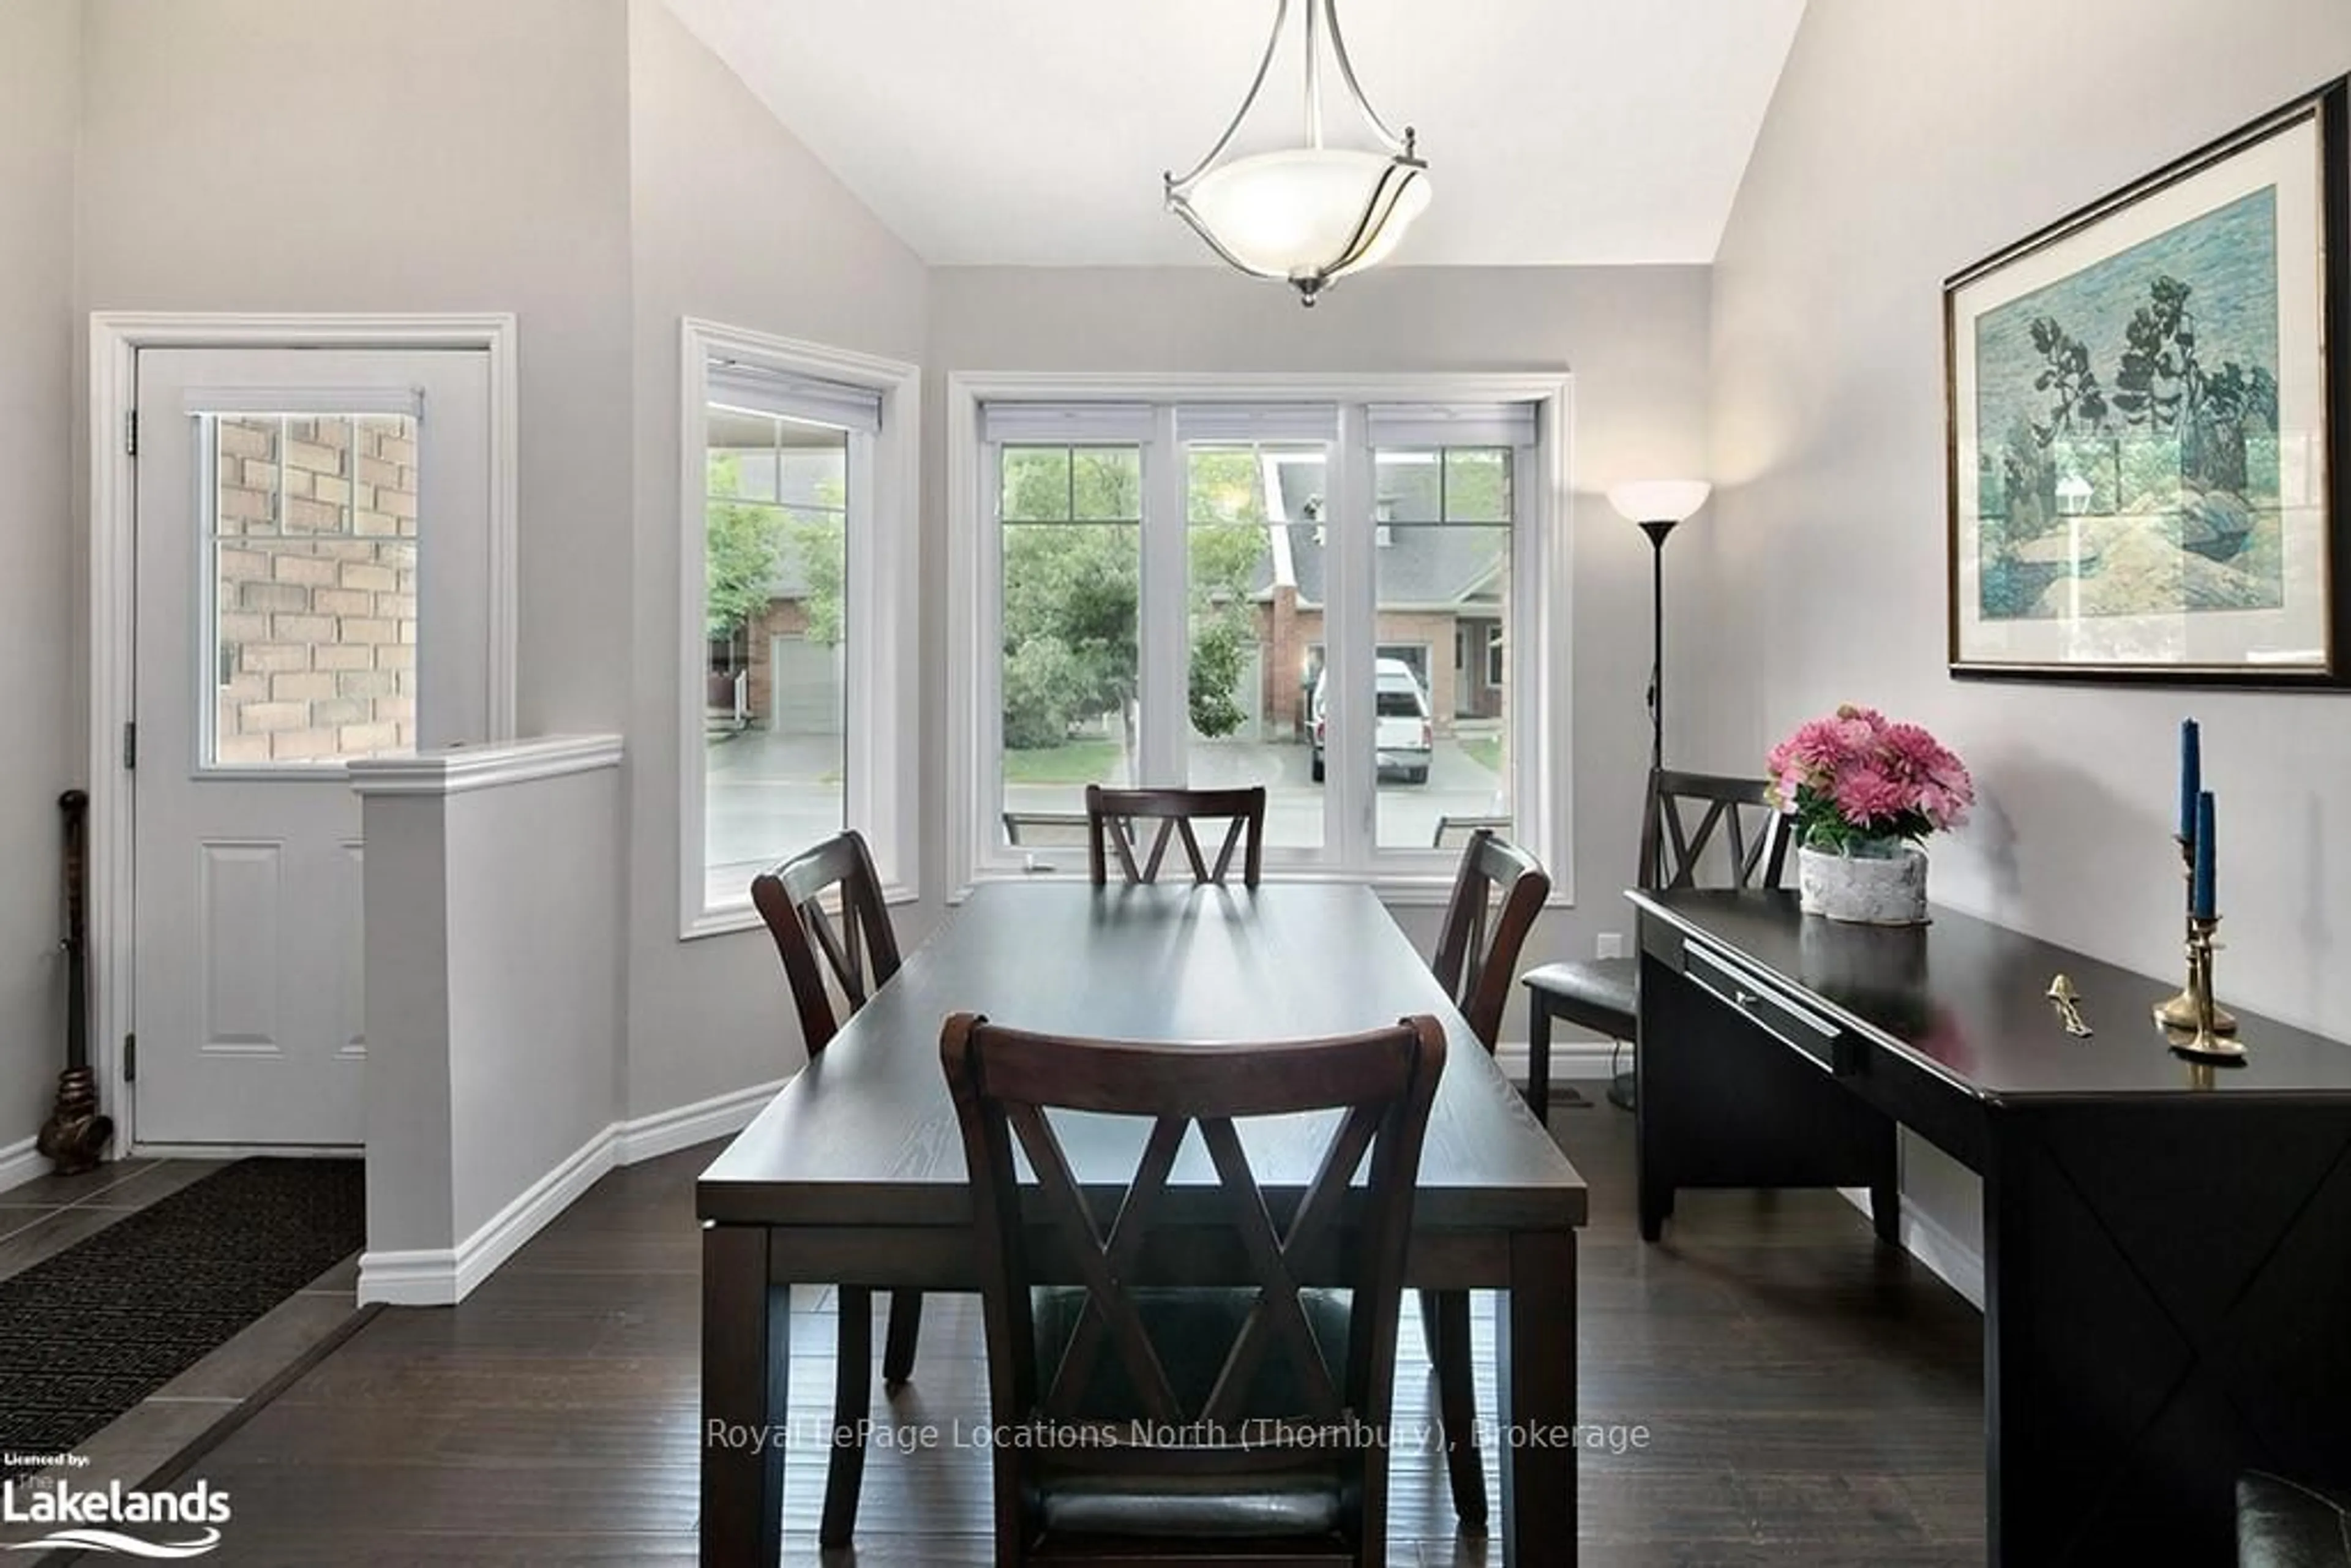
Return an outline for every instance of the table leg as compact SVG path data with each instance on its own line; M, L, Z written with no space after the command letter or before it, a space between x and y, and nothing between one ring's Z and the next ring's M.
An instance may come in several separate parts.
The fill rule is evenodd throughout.
M1572 1229L1519 1232L1511 1238L1510 1288L1498 1298L1497 1328L1502 1553L1503 1568L1573 1568L1577 1552L1577 1491L1575 1437L1575 1240Z
M1538 1121L1547 1127L1550 1092L1551 1013L1541 991L1530 989L1528 1103Z
M700 1561L707 1568L740 1568L752 1563L776 1564L781 1553L784 1467L787 1451L789 1313L787 1291L769 1281L769 1233L763 1226L706 1225L704 1230L702 1348Z

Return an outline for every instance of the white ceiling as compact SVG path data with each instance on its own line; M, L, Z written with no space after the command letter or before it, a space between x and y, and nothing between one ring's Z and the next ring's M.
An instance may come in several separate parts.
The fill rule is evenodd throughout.
M1271 23L1275 0L668 0L674 11L883 221L931 265L1215 265L1203 245L1161 205L1161 172L1185 172L1205 152L1238 103ZM1391 126L1416 126L1436 197L1396 256L1397 264L1514 265L1710 261L1802 10L1801 0L1340 0L1338 16L1366 95ZM1243 138L1258 147L1295 141L1301 120L1295 0L1287 41ZM1332 141L1362 141L1335 72L1325 70L1324 104Z

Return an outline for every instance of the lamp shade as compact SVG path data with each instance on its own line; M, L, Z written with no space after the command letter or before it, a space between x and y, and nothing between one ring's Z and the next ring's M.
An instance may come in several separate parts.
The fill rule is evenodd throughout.
M1701 508L1712 490L1709 482L1692 480L1651 480L1623 483L1608 490L1610 505L1628 521L1678 523Z
M1430 200L1427 180L1413 172L1399 179L1395 159L1371 152L1317 148L1270 152L1239 159L1203 175L1185 198L1200 223L1241 266L1268 276L1297 278L1325 273L1332 277L1375 264L1391 252ZM1362 252L1348 260L1362 234Z

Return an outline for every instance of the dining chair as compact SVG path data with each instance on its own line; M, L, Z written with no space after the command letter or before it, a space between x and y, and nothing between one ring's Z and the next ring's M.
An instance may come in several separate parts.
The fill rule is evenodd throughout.
M1656 769L1649 777L1639 842L1635 885L1645 890L1695 887L1704 879L1736 889L1777 888L1782 879L1789 839L1786 817L1768 803L1764 779ZM1553 962L1531 970L1523 979L1530 992L1531 1100L1548 1099L1547 1065L1552 1022L1561 1019L1618 1041L1632 1040L1637 1030L1636 956ZM1625 1110L1634 1105L1630 1073L1613 1076L1607 1097ZM1535 1103L1539 1118L1548 1107Z
M1114 849L1125 882L1154 883L1172 839L1181 843L1196 883L1223 883L1238 850L1243 854L1242 882L1254 888L1260 881L1263 829L1267 793L1262 786L1228 789L1110 789L1090 784L1086 792L1090 873L1095 886L1107 883L1110 851ZM1229 821L1212 869L1207 861L1192 824L1201 820ZM1139 863L1135 852L1136 822L1156 821L1159 826L1146 859Z
M1494 1051L1522 946L1550 891L1550 876L1531 853L1482 827L1473 831L1465 845L1431 968L1488 1053ZM1459 1523L1468 1531L1482 1531L1489 1515L1484 1474L1478 1448L1468 1295L1464 1291L1419 1292L1424 1332L1438 1386L1440 1423L1445 1435L1449 1482Z
M1426 1015L1357 1037L1225 1047L1094 1041L1025 1033L959 1013L943 1030L941 1057L962 1130L982 1268L991 1405L997 1563L1379 1564L1385 1561L1389 1429L1400 1299L1421 1145L1446 1048L1442 1025ZM1269 1197L1250 1163L1237 1121L1338 1110L1311 1180L1293 1203ZM1123 1196L1080 1191L1054 1112L1148 1122L1135 1174ZM1170 1199L1167 1178L1195 1128L1217 1181L1212 1202ZM1173 1279L1187 1260L1226 1258L1248 1284L1207 1286ZM1016 1145L1037 1180L1024 1190L1016 1173ZM1309 1270L1343 1286L1302 1288ZM1081 1285L1045 1285L1049 1270Z
M753 879L752 900L773 936L793 996L810 1061L819 1059L840 1026L828 982L838 987L852 1015L901 967L898 947L868 845L859 832L851 829ZM843 1284L839 1290L833 1433L820 1529L823 1545L845 1545L853 1532L864 1455L863 1435L871 1404L872 1291ZM892 1291L883 1364L885 1388L893 1390L911 1376L920 1323L921 1294L914 1290ZM838 911L839 924L825 907L830 901Z

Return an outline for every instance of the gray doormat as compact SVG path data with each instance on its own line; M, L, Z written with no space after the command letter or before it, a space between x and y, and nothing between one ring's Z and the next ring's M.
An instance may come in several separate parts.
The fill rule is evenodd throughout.
M27 1458L69 1451L365 1243L364 1164L357 1159L251 1158L230 1165L0 1283L0 1455ZM20 1476L33 1468L18 1459L0 1465L0 1476Z

